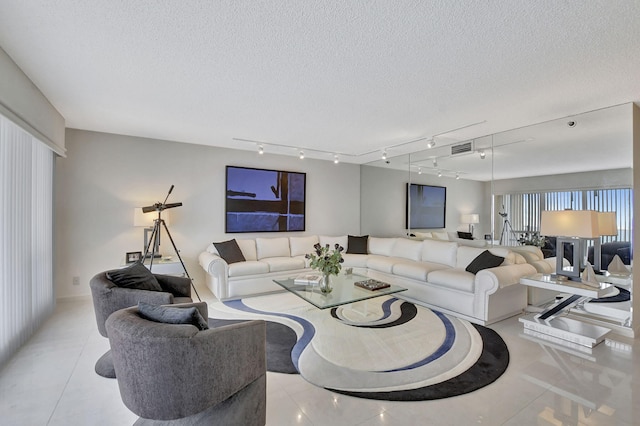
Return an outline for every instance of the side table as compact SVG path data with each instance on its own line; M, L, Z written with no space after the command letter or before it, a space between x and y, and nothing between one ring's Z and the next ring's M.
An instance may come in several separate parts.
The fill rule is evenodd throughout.
M534 275L521 278L520 284L538 288L551 290L561 293L567 293L568 295L545 309L541 313L526 315L518 320L523 323L524 328L542 333L585 346L592 347L603 341L606 336L611 330L607 328L572 319L561 315L567 313L569 309L590 299L605 297L616 291L615 286L607 283L601 283L599 288L591 287L575 281L557 281L551 275L538 273Z

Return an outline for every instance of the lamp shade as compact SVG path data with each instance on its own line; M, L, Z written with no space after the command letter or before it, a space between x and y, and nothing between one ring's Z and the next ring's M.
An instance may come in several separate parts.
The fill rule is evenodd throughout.
M599 232L601 236L616 236L618 233L616 217L616 212L599 212L598 216L599 224Z
M144 213L143 212L141 207L134 207L134 226L149 227L154 227L154 221L157 217L157 212L153 211L154 212ZM162 214L162 218L167 226L170 224L170 214L165 210Z
M479 222L479 215L477 214L462 214L461 217L461 223L472 224L478 224Z
M588 210L561 210L559 211L542 211L540 234L547 236L556 236L586 238L596 238L600 236L599 229L599 212Z

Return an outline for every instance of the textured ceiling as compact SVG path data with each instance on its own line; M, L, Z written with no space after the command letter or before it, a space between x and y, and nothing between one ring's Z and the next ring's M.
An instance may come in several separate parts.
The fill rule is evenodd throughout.
M435 134L442 143L450 143L640 99L640 2L631 0L547 1L249 1L141 0L137 1L55 0L1 0L0 5L0 44L64 116L68 127L242 149L256 150L256 144L245 140L266 142L265 151L297 156L297 148L305 149L307 157L330 159L336 151L344 162L362 163L376 160L385 147L390 157L421 149Z

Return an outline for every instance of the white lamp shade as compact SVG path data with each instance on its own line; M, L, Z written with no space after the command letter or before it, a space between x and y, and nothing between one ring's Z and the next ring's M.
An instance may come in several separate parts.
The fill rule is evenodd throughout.
M599 212L588 210L562 210L560 211L542 211L540 234L547 236L556 236L586 238L596 238L600 236L599 229Z
M616 217L616 212L599 212L598 216L599 224L599 232L601 236L616 236L618 233Z
M154 221L159 214L155 211L147 213L143 213L141 207L134 207L134 226L149 227L154 227ZM170 223L170 216L167 210L162 212L162 218L168 227Z
M462 214L461 217L461 223L472 224L478 224L479 222L479 215L477 214Z

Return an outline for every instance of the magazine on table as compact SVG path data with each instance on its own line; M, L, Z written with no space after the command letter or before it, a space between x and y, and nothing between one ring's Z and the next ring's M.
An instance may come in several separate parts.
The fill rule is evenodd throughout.
M362 288L373 291L391 287L390 286L390 284L380 281L373 279L369 279L367 280L355 282L355 285Z
M313 285L319 284L322 278L322 274L316 273L306 273L298 275L294 280L295 285L296 284L300 284Z

